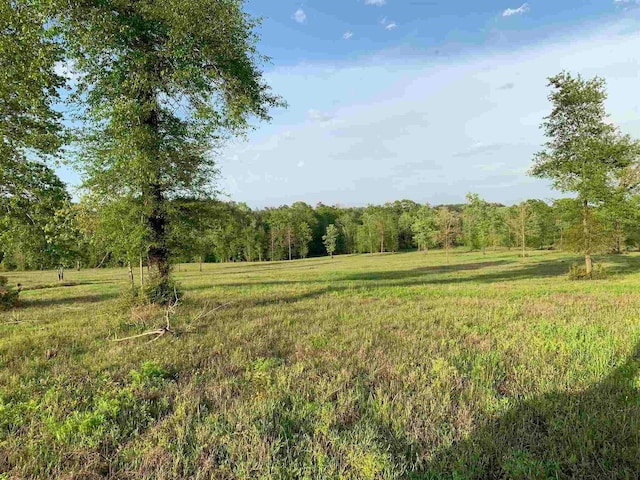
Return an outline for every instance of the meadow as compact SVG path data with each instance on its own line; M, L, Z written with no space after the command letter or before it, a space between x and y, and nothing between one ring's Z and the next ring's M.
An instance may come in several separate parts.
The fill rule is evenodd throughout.
M114 342L164 325L164 311L157 307L131 308L121 298L129 283L125 269L67 271L64 286L57 283L56 272L11 272L8 281L23 285L21 309L0 313L0 478L133 479L207 478L299 479L638 478L640 456L640 254L600 257L610 273L605 280L569 281L565 273L581 259L557 252L532 252L523 260L513 251L470 253L458 250L447 265L443 252L365 255L266 263L205 264L201 273L196 265L181 265L174 273L185 295L170 323L175 334Z

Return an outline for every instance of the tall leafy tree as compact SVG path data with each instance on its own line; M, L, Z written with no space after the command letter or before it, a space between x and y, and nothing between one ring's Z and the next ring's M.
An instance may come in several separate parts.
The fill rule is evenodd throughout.
M333 224L327 225L326 231L322 238L324 244L326 249L327 253L333 258L336 247L338 236L339 235L338 228Z
M523 201L517 205L510 207L507 216L506 220L510 230L513 242L516 246L520 246L521 250L521 256L526 258L526 250L528 237L530 236L530 230L533 226L534 214L531 204L527 201Z
M463 211L464 229L465 242L473 250L478 249L485 253L487 247L490 243L492 214L493 213L492 206L477 194L468 193L466 197L467 201Z
M341 238L343 239L344 251L346 253L352 254L357 252L357 246L358 248L357 240L359 224L358 211L354 209L345 209L339 215L336 222L341 234Z
M447 264L449 261L449 252L461 232L460 219L460 215L453 210L445 206L442 206L437 209L435 218L437 229L436 234L436 238L441 245L445 249Z
M61 50L56 40L56 31L42 7L46 2L31 0L11 0L0 3L0 242L4 254L11 250L21 266L40 267L48 266L60 260L60 249L56 249L55 229L52 223L57 211L67 206L69 198L65 186L46 163L59 149L63 141L60 113L54 107L59 98L58 90L64 86L64 78L56 73L56 64L61 58Z
M435 239L437 231L437 226L434 211L429 205L423 205L416 213L411 228L414 236L414 240L417 245L419 250L424 250L426 251L435 244Z
M56 4L56 23L60 28L69 60L79 75L74 98L80 106L85 133L78 158L87 178L85 186L97 193L132 197L141 200L147 239L149 264L157 289L154 295L160 301L168 297L170 262L168 202L179 195L203 196L211 193L211 180L216 173L211 147L226 137L244 132L251 118L269 120L269 109L282 103L270 91L263 78L260 66L265 59L256 52L257 37L254 32L257 22L242 10L243 2L238 0L81 0L71 2L60 0Z
M590 275L592 270L592 255L595 249L596 223L593 209L609 201L617 181L635 160L637 145L627 136L621 135L616 127L607 120L605 101L607 97L604 80L598 77L588 80L564 72L548 79L552 91L549 97L553 109L542 126L548 139L544 149L536 155L531 173L538 177L551 179L555 188L563 192L574 192L581 206L581 242L580 250L584 254L586 275Z

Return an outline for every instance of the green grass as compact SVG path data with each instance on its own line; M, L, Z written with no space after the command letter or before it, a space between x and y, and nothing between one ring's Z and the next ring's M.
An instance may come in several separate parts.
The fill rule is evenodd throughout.
M177 334L150 343L144 338L118 343L110 340L134 335L163 325L163 311L149 309L128 310L117 297L127 284L126 270L66 271L67 286L55 286L56 272L9 273L9 281L23 284L22 309L0 313L0 471L8 478L244 478L248 479L507 478L637 478L640 459L640 255L601 258L611 273L607 280L568 282L565 272L580 258L540 251L523 260L513 252L482 254L457 252L448 266L442 253L436 252L323 258L292 262L207 265L201 274L196 265L182 265L176 276L187 294L171 324Z

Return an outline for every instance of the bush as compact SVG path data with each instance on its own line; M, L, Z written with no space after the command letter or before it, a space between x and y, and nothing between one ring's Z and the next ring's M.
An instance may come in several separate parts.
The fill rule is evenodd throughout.
M590 274L587 274L585 266L583 265L573 264L568 273L569 280L593 280L602 279L607 276L606 268L601 264L596 264L594 265Z
M136 307L154 304L161 306L167 306L173 304L182 297L182 292L178 287L174 280L170 278L164 281L150 277L142 287L128 287L121 293L120 302L123 307L128 308Z
M0 276L0 310L8 310L17 306L19 302L19 290L15 289L8 285L8 281L7 277Z

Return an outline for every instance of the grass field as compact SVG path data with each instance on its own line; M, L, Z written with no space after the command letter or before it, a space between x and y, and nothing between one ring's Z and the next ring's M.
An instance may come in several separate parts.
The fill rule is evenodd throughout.
M127 478L366 479L389 478L637 478L640 463L640 255L601 258L612 274L607 280L568 282L565 274L576 258L553 252L537 252L522 260L513 252L483 254L458 252L447 266L443 253L436 252L326 258L274 263L206 265L202 274L195 265L183 265L176 274L186 295L171 323L177 336L112 342L163 325L163 311L150 309L129 310L118 297L127 284L126 270L67 271L67 280L78 285L56 286L55 272L9 273L10 282L23 284L23 308L0 314L0 466L1 478Z

